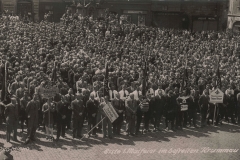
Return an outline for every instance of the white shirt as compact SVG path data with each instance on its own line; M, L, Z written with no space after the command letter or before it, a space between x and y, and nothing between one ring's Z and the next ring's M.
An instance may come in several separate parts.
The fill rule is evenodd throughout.
M155 97L155 93L153 89L151 87L147 92L147 94L150 94L152 98Z
M165 91L162 89L157 89L155 92L155 96L159 95L159 91L161 91L162 95L165 95Z
M234 90L232 89L227 89L225 92L225 94L228 94L228 91L230 91L230 94L233 95L234 95Z
M124 91L122 89L119 93L121 101L122 100L126 100L126 99L129 95L129 93L126 89L125 92L126 97L124 97Z
M135 91L132 92L132 93L134 96L134 100L139 100L139 95L142 95L142 92L140 91L135 90Z
M90 93L94 95L94 98L99 98L99 96L98 92L94 91Z
M109 99L111 100L115 99L116 95L118 92L115 90L109 90ZM112 92L114 96L112 98Z

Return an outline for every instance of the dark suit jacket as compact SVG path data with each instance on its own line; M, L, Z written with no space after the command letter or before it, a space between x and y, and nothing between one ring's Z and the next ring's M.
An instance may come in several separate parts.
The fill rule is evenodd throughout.
M80 101L74 100L74 102L73 100L71 104L72 114L72 118L74 119L78 119L82 117L83 117L84 107L83 102L81 99ZM82 115L81 116L78 114L82 113Z
M14 105L10 103L11 104L6 105L5 112L6 122L9 123L17 121L19 117L17 116L19 116L18 113L18 107L16 104L14 107Z
M98 109L99 103L97 100L88 100L87 103L86 108L88 116L88 118L91 118L92 116L92 114L96 113L97 114L98 113Z
M67 112L68 108L67 104L62 102L61 100L60 102L58 102L56 106L57 112L57 118L58 120L62 120L62 116L64 116L65 114L65 117Z

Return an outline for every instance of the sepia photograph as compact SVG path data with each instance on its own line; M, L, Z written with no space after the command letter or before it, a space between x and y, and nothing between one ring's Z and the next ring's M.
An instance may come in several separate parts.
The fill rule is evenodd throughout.
M240 0L0 0L0 160L180 160L240 160L240 27Z

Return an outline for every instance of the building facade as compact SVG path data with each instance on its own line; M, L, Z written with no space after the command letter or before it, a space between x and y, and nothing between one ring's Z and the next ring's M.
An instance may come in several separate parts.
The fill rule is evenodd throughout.
M129 16L129 20L133 23L137 24L144 23L145 25L164 28L187 29L195 31L210 30L222 30L226 29L227 25L228 0L175 0L160 0L162 1L154 0L140 0L136 1L112 0L105 0L105 6L109 8L111 11L115 12L120 15L124 14Z
M230 2L227 0L75 0L76 3L81 2L82 6L81 7L73 6L72 5L73 0L0 0L0 5L3 10L8 10L8 12L12 12L19 15L31 15L35 21L40 21L44 19L44 13L51 13L51 21L58 22L65 11L67 6L71 7L72 6L73 10L78 10L79 13L85 13L85 15L92 15L96 18L104 13L105 8L109 8L110 12L120 15L125 15L128 21L137 25L144 25L164 28L187 29L195 31L210 30L218 30L220 31L226 29L228 21L228 28L234 24L229 22L229 19L231 19L234 23L238 18L228 18L228 9L230 3L230 10L231 8L233 13L238 12L240 13L235 1L240 1L240 0L230 0ZM89 5L89 1L94 2Z
M228 28L232 30L234 32L240 32L240 0L229 0L229 5L228 20Z

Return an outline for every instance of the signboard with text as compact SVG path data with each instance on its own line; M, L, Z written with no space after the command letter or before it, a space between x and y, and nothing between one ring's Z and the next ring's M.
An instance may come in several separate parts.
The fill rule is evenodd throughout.
M46 99L53 98L58 92L59 94L59 90L57 86L55 85L51 85L50 83L45 86L41 88L40 89L40 93L43 98L48 98Z
M117 113L113 107L112 105L108 105L106 104L103 108L103 110L106 115L112 123L119 117Z
M211 92L210 95L210 103L223 103L224 94L221 90L217 88L217 89Z

